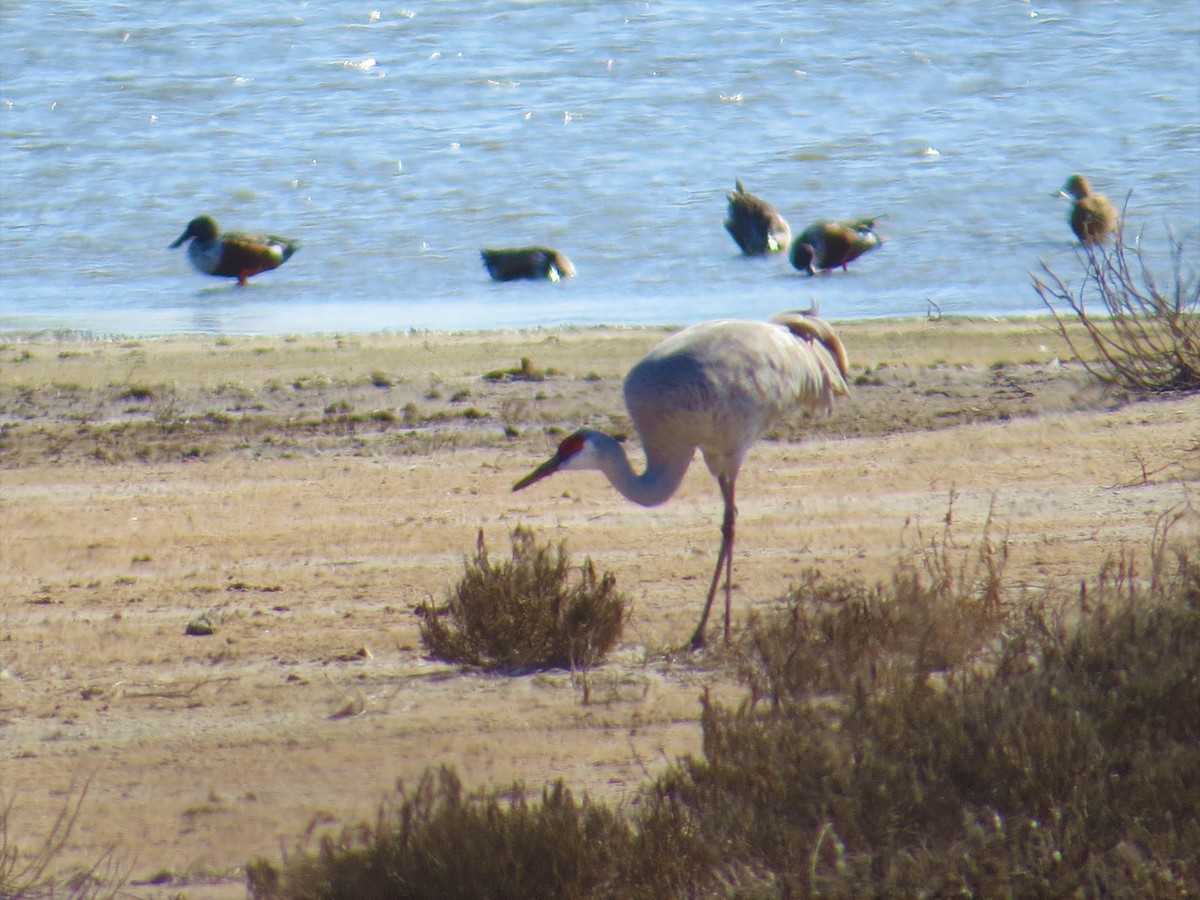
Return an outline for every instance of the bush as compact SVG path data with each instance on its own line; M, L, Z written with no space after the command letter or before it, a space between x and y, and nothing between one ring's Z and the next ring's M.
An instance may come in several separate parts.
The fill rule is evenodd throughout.
M249 889L260 900L356 897L606 898L948 896L1189 896L1200 890L1200 560L1191 506L1164 516L1151 547L1152 572L1139 578L1129 556L1113 557L1090 586L1056 604L1044 597L1001 624L995 610L1004 547L986 540L961 552L944 535L928 544L921 568L902 567L894 582L902 592L813 578L776 615L759 618L750 630L760 684L770 685L771 705L748 701L733 709L703 698L703 758L682 760L646 788L629 815L573 798L559 781L532 803L523 790L466 800L454 775L444 770L390 804L374 826L359 826L275 865L261 860L249 867ZM794 680L763 681L762 672L789 672L788 658L813 654L828 671ZM952 652L927 654L919 663L921 647L941 642ZM817 604L797 630L797 610L805 601ZM958 624L941 633L933 620L947 615ZM1181 543L1166 540L1171 530L1191 529ZM926 617L915 609L921 598L934 606ZM906 665L905 646L919 651Z
M1095 245L1083 248L1085 268L1082 282L1077 290L1042 262L1041 274L1033 277L1034 288L1054 316L1063 337L1086 369L1102 381L1149 393L1200 390L1200 272L1184 270L1183 244L1172 237L1170 252L1172 279L1163 289L1150 271L1141 244L1129 250L1120 231L1111 251ZM1074 333L1060 315L1059 308L1064 304L1083 326L1097 356L1081 352L1075 345Z
M398 784L395 796L382 805L375 824L362 824L322 838L316 851L301 851L285 857L280 867L263 858L247 865L247 884L253 900L401 900L423 898L450 900L580 900L587 898L645 900L686 895L699 872L712 869L711 852L691 838L681 805L651 797L639 824L601 804L576 800L560 780L546 787L539 800L532 800L521 785L487 796L465 797L458 777L446 768L426 772L412 791Z
M560 781L546 788L539 802L531 802L521 786L514 786L506 797L464 798L459 778L446 768L425 774L413 791L398 785L396 797L381 809L375 826L362 825L323 839L317 853L294 856L280 871L263 859L248 867L248 883L252 896L261 900L292 898L335 900L398 900L435 897L444 900L491 898L565 899L590 897L613 872L632 841L632 831L623 819L604 807L576 801Z
M589 557L578 570L578 582L570 586L570 562L563 543L556 550L536 544L532 531L519 526L511 532L512 562L491 563L481 529L474 558L465 562L465 574L446 606L435 608L423 603L416 611L421 616L420 637L424 647L432 656L454 663L515 672L552 668L587 668L599 662L618 642L627 616L627 599L616 590L615 577L609 572L599 578Z
M779 608L766 616L753 615L736 649L740 678L749 689L751 706L766 698L777 709L783 702L808 701L815 692L839 691L862 680L881 687L901 679L956 669L981 650L1005 616L1000 596L1008 550L1006 538L993 539L990 516L979 542L957 547L952 533L953 493L941 533L929 537L918 527L919 554L899 563L889 582L871 586L845 579L826 580L817 570L807 571Z
M1186 545L1171 558L1159 544L1153 555L1163 563L1147 583L1135 577L1131 561L1115 559L1073 610L1033 603L995 639L992 654L943 677L894 667L887 684L868 676L870 666L827 676L824 696L786 694L766 712L749 702L734 711L704 699L704 759L685 761L653 787L688 808L704 844L727 849L718 871L727 880L748 872L775 892L843 896L1181 896L1200 889L1200 694L1200 560ZM795 633L791 609L757 629ZM783 650L787 642L760 637L758 646ZM1065 628L1066 615L1082 617L1077 627Z

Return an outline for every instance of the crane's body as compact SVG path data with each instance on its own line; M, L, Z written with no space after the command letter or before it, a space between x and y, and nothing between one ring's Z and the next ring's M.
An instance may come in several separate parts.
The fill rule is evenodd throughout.
M517 491L559 470L599 469L626 498L647 506L659 505L671 497L683 479L697 448L720 486L725 507L720 551L702 618L690 644L702 647L708 614L724 567L726 600L725 633L728 639L737 474L750 447L774 424L797 409L831 409L834 395L846 393L847 363L844 348L828 324L808 313L787 313L768 321L720 320L695 325L663 341L629 371L624 388L626 405L646 451L646 468L639 474L632 469L621 443L603 433L583 428L562 441L556 454L514 486Z

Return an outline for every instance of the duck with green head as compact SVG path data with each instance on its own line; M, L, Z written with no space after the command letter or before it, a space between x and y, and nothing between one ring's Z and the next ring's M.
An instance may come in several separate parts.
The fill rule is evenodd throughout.
M262 236L231 232L221 235L214 219L208 216L199 216L190 221L184 233L169 246L174 249L189 240L188 257L194 267L202 273L215 276L237 278L239 285L245 285L248 278L279 267L293 255L299 245L295 240L273 236Z
M741 181L737 180L735 184L737 190L727 193L728 205L728 217L723 224L745 256L761 256L782 251L787 248L791 236L790 227L786 221L770 203L757 196L746 191Z
M1086 246L1104 242L1119 229L1120 219L1115 206L1103 195L1092 192L1087 178L1081 174L1072 174L1058 195L1074 200L1068 218L1071 227L1077 238Z
M846 272L849 263L865 253L878 247L882 242L874 230L875 218L853 221L820 221L810 226L794 239L790 247L789 258L795 268L813 275L819 270L829 270L840 266Z

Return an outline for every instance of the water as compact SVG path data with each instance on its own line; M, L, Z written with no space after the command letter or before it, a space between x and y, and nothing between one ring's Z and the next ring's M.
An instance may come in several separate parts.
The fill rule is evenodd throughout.
M813 302L830 318L925 315L932 299L947 314L1004 315L1044 312L1028 278L1040 259L1067 273L1077 266L1063 200L1052 196L1071 172L1081 171L1120 205L1132 190L1126 219L1148 247L1164 245L1168 225L1200 249L1200 1L1018 2L762 2L732 6L707 0L417 3L406 9L348 2L236 4L6 1L0 9L0 329L66 329L118 334L454 330L581 324L683 324L723 315L757 317ZM781 258L743 260L722 227L726 192L737 178L779 207L797 232L815 219L881 215L885 246L844 272L808 279ZM169 243L201 212L232 229L268 230L301 240L291 262L243 287L198 275ZM491 284L477 257L481 246L554 245L574 260L579 277L559 284Z

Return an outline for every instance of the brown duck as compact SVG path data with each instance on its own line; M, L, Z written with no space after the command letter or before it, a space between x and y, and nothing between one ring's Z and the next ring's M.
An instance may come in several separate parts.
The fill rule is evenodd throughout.
M1119 215L1114 205L1105 196L1092 192L1086 177L1080 174L1073 174L1067 181L1059 195L1074 200L1068 219L1074 233L1084 245L1091 245L1103 242L1119 229Z
M741 182L736 180L736 190L728 193L728 217L723 224L744 254L750 256L760 256L785 250L790 240L790 226L770 203L746 191Z

